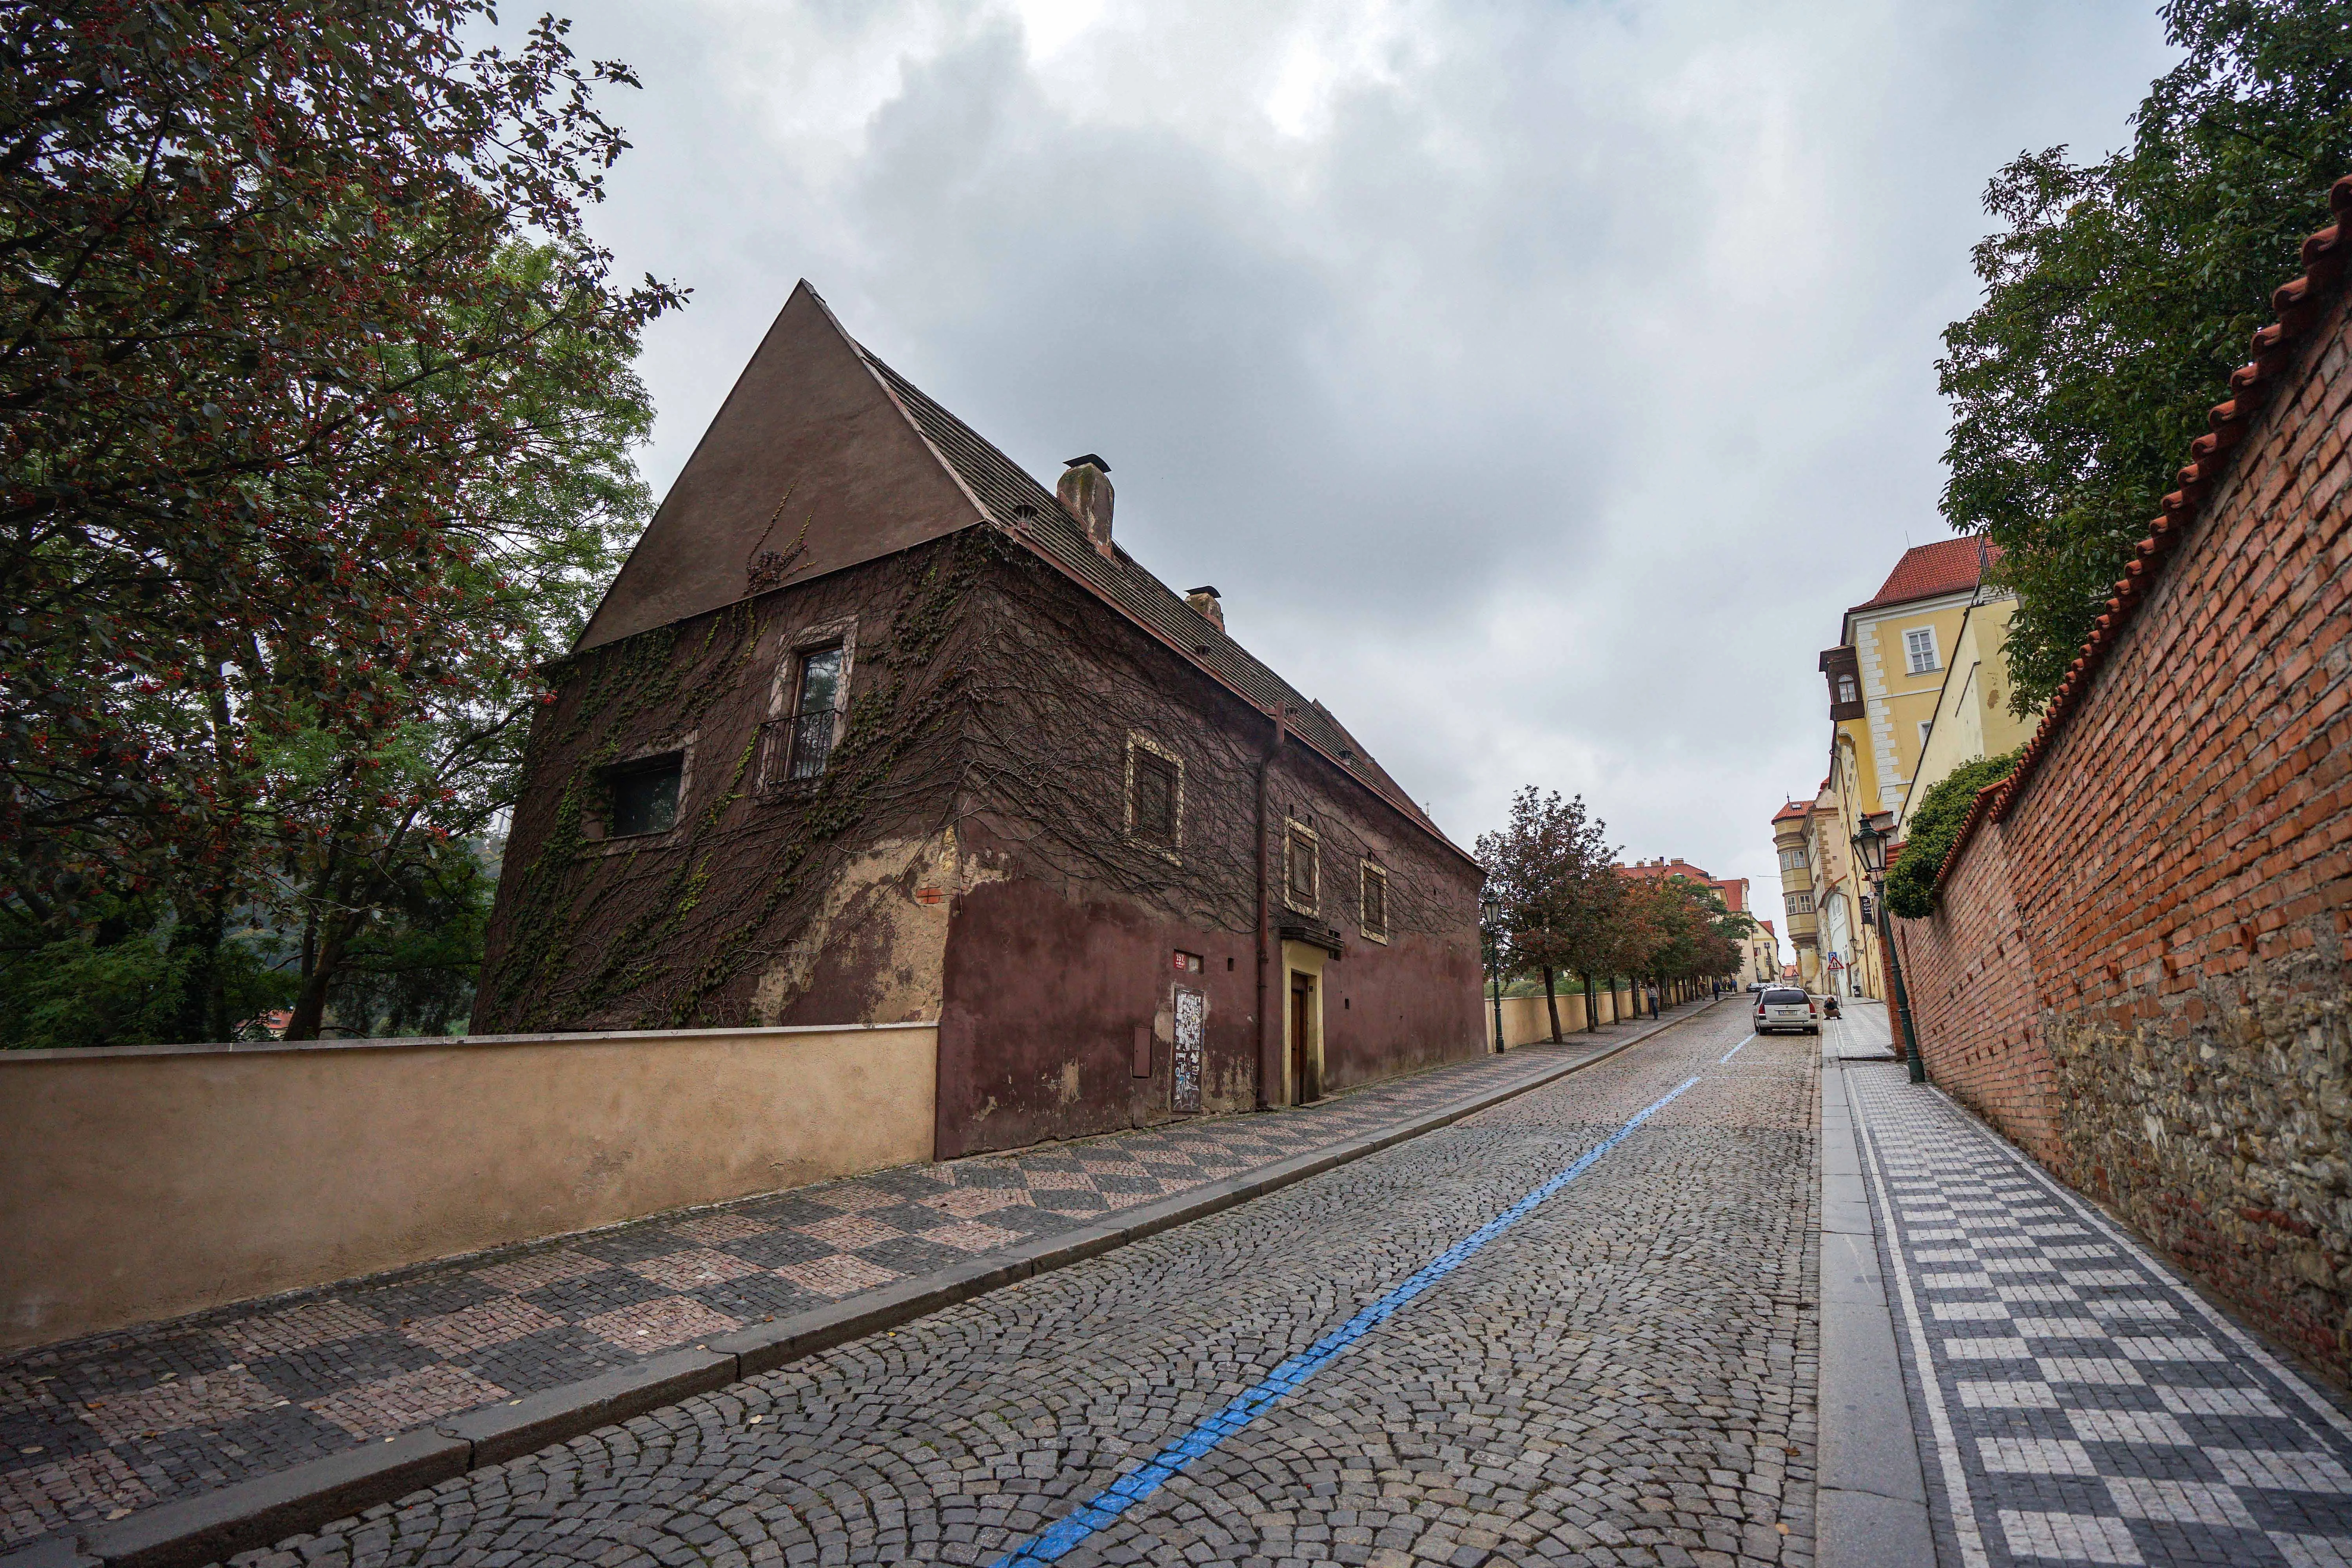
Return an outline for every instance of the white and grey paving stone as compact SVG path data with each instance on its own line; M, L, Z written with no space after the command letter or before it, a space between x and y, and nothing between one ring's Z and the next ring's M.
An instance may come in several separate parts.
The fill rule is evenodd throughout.
M1685 1023L1623 1055L1465 1121L1218 1215L541 1453L459 1478L240 1561L256 1568L328 1564L993 1563L1169 1445L1550 1178L1606 1146L1586 1170L1251 1421L1061 1556L1062 1563L1637 1564L1807 1568L1811 1560L1815 1368L1813 1125L1820 1058L1811 1038L1742 1043L1746 1015L1729 1006ZM1627 1120L1691 1078L1698 1081L1630 1132Z
M2242 1568L2352 1568L2352 1418L2333 1400L2211 1306L2106 1217L1932 1089L1908 1084L1901 1066L1848 1064L1845 1078L1861 1121L1864 1159L1942 1560L1972 1568L2051 1563L2229 1564Z

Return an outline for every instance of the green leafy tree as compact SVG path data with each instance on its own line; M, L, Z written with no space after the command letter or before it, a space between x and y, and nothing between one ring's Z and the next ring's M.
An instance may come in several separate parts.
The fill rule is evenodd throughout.
M2153 86L2135 115L2130 146L2101 162L2075 163L2063 146L2018 157L1990 183L1985 205L2003 228L1977 246L1973 261L1987 291L1979 309L1948 330L1939 378L1954 410L1942 511L1954 529L1984 534L2005 550L1993 575L2020 595L2007 645L2017 713L2039 710L2063 679L2216 403L2227 397L2227 375L2248 358L2250 334L2271 318L2270 294L2297 271L2301 239L2328 221L2327 189L2352 167L2352 16L2338 0L2172 0L2161 8L2168 39L2186 55Z
M1552 1040L1563 1038L1557 1000L1557 975L1574 967L1587 948L1598 910L1614 897L1613 850L1605 842L1605 824L1591 818L1580 795L1564 801L1556 792L1545 796L1530 784L1514 796L1510 824L1503 830L1480 836L1475 848L1487 872L1488 887L1502 901L1500 922L1507 962L1517 971L1539 973L1544 984Z
M1889 913L1906 919L1925 919L1936 910L1935 883L1941 868L1979 793L2011 775L2022 753L2022 747L1991 759L1979 758L1960 766L1923 793L1918 807L1910 814L1903 851L1887 875L1885 898Z
M558 648L580 595L643 507L634 471L611 455L644 429L644 396L626 369L641 325L682 300L667 285L618 286L580 221L625 142L593 105L597 86L633 82L624 66L575 59L560 22L543 19L515 52L459 43L488 0L271 0L235 6L153 0L0 5L0 943L20 955L67 942L161 941L165 1002L142 1003L139 1026L167 1039L221 1036L236 1021L235 921L255 906L307 931L297 1024L314 1029L350 932L484 824L519 739L530 665Z

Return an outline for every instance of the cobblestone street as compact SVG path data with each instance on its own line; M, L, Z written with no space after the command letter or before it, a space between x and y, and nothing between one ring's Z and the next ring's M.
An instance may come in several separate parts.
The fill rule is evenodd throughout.
M1189 1190L1617 1047L1646 1026L1633 1024L1458 1064L1278 1114L1229 1116L950 1163L910 1166L511 1248L36 1350L0 1363L0 1550L71 1522L100 1521L379 1439L452 1414L618 1368L739 1326L866 1294L937 1268L1072 1230L1142 1202Z
M1810 1037L1748 1042L1737 1004L1681 1025L1633 1051L1479 1116L1239 1208L552 1450L459 1479L344 1525L240 1563L995 1563L1188 1435L1585 1155L1604 1153L1439 1279L1126 1507L1097 1503L1061 1563L1808 1563L1811 1557L1811 1125L1819 1047Z

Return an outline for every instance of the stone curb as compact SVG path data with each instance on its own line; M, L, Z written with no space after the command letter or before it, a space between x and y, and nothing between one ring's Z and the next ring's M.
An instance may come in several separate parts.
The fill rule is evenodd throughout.
M473 1470L494 1466L909 1321L1036 1275L1050 1272L1254 1199L1444 1127L1600 1063L1720 1005L1717 999L1657 1020L1605 1050L1366 1133L1139 1206L1112 1221L1040 1239L828 1307L747 1328L605 1374L462 1413L434 1425L106 1522L78 1527L0 1555L0 1568L192 1568L282 1540Z
M1918 1426L1903 1373L1893 1312L1879 1266L1876 1226L1865 1185L1855 1110L1845 1088L1843 1058L1822 1062L1816 1135L1815 1172L1821 1199L1817 1286L1820 1322L1815 1530L1816 1568L1872 1568L1884 1563L1932 1563L1937 1558L1918 1443Z

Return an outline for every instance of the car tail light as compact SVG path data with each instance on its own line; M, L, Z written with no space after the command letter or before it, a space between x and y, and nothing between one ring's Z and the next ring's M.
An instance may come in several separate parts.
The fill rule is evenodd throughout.
M1809 1016L1819 1016L1818 1004L1809 1000L1808 1005L1809 1009Z

